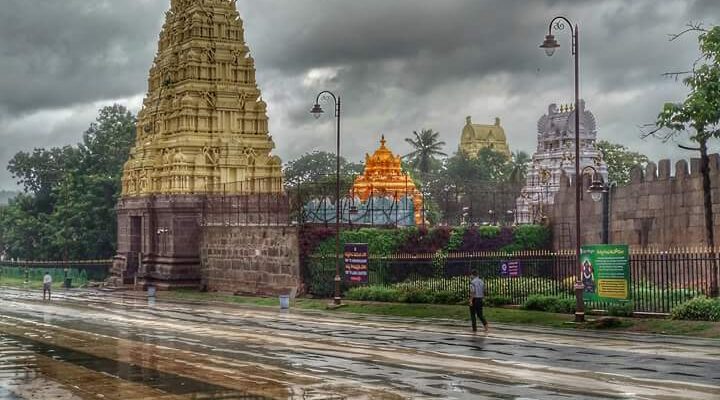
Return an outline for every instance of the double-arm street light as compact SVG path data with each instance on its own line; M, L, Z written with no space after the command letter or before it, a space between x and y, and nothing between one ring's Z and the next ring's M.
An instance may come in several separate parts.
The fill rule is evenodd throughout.
M341 300L340 285L341 281L340 272L340 217L341 219L340 210L340 138L341 116L341 98L330 91L322 91L317 95L316 100L311 112L316 118L320 118L324 112L320 104L320 100L333 101L335 112L335 116L337 123L336 131L337 135L336 143L337 147L336 156L336 214L335 218L336 232L335 272L336 272L334 280L335 285L334 290L334 305L341 305Z

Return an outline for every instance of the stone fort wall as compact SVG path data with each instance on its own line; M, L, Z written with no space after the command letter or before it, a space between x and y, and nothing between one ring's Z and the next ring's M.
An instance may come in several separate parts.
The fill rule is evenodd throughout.
M691 159L690 165L685 159L675 163L675 173L671 175L671 160L661 160L658 164L650 163L645 168L637 167L631 172L631 181L628 185L613 188L609 196L609 243L626 244L638 248L668 248L688 246L701 246L706 244L700 159ZM559 190L555 198L555 203L549 214L554 234L554 248L559 249L574 248L575 238L575 184L566 176L562 176ZM583 243L602 243L603 202L593 202L589 194L584 191L581 205L582 237ZM714 153L710 158L710 167L715 233L716 238L720 233L720 156ZM588 182L583 187L587 188Z
M211 291L231 292L240 294L265 295L289 294L293 289L297 290L300 284L299 261L299 244L297 227L264 225L250 226L203 226L200 249L202 286Z

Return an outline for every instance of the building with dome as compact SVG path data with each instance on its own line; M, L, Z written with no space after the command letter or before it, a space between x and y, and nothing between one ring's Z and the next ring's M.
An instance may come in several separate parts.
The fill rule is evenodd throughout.
M381 136L380 147L371 155L366 153L365 162L365 168L363 174L358 176L346 197L340 200L340 207L341 223L364 225L383 225L406 226L422 225L424 219L422 194L417 188L413 180L401 167L401 157L395 154L387 147L385 137ZM305 221L311 223L330 223L335 221L335 206L330 199L315 199L305 206Z
M500 118L495 118L495 125L489 125L473 124L472 117L468 116L461 135L461 139L459 147L459 151L471 158L475 158L480 150L486 148L493 150L502 154L509 158L512 156L507 141L506 135L501 123Z
M414 207L413 214L416 224L422 224L423 218L422 212L423 206L423 199L412 178L401 168L401 157L394 154L386 145L386 141L383 134L379 147L372 156L366 153L364 173L356 178L352 190L352 195L359 198L363 202L367 202L370 197L389 197L396 201L405 198L411 199Z
M547 218L550 211L550 206L554 204L554 198L560 187L560 178L564 173L573 181L575 176L575 109L573 105L565 105L549 104L548 112L539 119L537 127L537 147L528 170L526 183L517 202L516 223L537 223L542 222ZM580 100L580 169L590 166L594 166L607 182L607 164L603 161L601 152L596 148L597 132L597 125L595 115L585 108L585 101Z

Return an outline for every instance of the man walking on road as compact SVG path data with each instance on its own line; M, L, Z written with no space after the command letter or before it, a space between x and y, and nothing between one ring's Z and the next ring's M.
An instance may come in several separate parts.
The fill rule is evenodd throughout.
M43 300L45 300L47 293L47 301L51 300L51 294L52 278L48 271L46 272L43 278Z
M478 271L473 270L472 276L473 278L470 284L470 296L469 303L472 325L473 332L477 332L477 322L476 317L479 318L482 323L484 328L484 332L488 332L488 324L483 314L483 305L485 285L484 281L479 276Z

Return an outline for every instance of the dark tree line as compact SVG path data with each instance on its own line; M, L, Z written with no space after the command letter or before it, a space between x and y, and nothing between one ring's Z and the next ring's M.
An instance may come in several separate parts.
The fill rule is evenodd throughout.
M9 201L7 206L0 208L0 253L5 253L6 257L32 260L51 259L75 259L108 258L114 255L116 242L116 217L114 209L120 193L120 183L123 165L135 140L135 116L122 106L114 105L101 109L97 118L83 135L83 141L77 145L46 149L38 148L30 152L20 152L15 155L7 167L25 191Z

